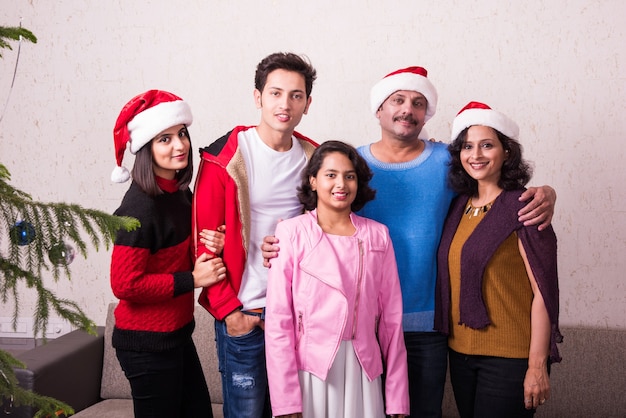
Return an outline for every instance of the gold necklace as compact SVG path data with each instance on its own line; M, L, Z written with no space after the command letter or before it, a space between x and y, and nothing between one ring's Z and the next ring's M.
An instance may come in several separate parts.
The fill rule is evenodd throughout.
M484 215L487 211L489 211L493 203L493 201L492 201L488 203L483 206L477 207L473 206L470 199L464 213L471 219L471 218L480 216Z

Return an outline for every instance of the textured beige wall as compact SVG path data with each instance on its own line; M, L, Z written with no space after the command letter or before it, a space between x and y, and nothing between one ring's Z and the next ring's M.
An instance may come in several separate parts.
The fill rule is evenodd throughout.
M313 92L313 105L298 130L317 140L342 139L358 145L378 139L377 123L368 110L369 87L389 71L409 65L425 65L440 94L438 114L426 125L431 135L447 142L452 117L469 100L482 100L519 121L527 157L537 164L533 185L550 184L558 191L557 213L553 222L560 241L561 319L563 324L626 328L626 292L623 277L626 266L626 226L625 159L626 3L620 0L606 1L559 0L523 2L503 1L312 1L140 0L134 1L0 0L0 25L24 25L40 37L37 45L23 43L15 85L0 127L0 159L12 173L12 183L42 200L72 202L113 212L128 186L110 184L109 175L114 163L111 130L120 108L131 96L150 88L168 89L180 95L191 104L196 120L190 130L195 146L206 145L236 124L257 124L259 117L252 100L254 65L268 53L281 50L308 54L320 74ZM109 253L103 250L73 261L73 282L48 283L59 295L77 300L97 323L104 323L107 302L114 300L108 284ZM0 106L9 94L17 51L6 51L0 65ZM29 316L34 300L27 291L22 293L21 316ZM0 306L5 317L11 306Z

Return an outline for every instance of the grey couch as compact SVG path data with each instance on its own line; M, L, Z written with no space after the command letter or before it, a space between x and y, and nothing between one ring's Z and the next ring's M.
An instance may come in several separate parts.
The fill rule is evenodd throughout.
M132 417L132 403L128 384L120 368L110 343L110 338L113 325L112 304L109 308L106 327L100 329L97 338L80 331L72 332L17 357L28 365L28 369L17 371L22 386L65 401L77 410L76 418L107 417ZM536 417L626 417L626 374L624 370L626 363L626 329L609 329L562 327L564 342L560 346L563 362L552 366L552 399L537 411ZM215 351L213 319L203 308L197 308L195 313L196 323L195 341L209 387L215 416L222 417L222 392ZM448 381L443 405L444 417L458 417L450 385ZM32 417L33 412L26 408L16 408L9 417Z

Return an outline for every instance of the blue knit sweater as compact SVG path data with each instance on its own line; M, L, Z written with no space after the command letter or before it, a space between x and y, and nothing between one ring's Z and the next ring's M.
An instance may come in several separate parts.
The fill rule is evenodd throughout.
M425 141L425 148L418 158L404 163L384 163L378 160L371 154L369 145L359 147L358 151L365 158L374 175L369 185L377 191L375 200L368 202L358 214L378 221L388 226L395 250L403 298L403 323L404 331L433 331L435 286L437 271L436 255L446 215L454 195L453 191L447 186L447 178L449 155L446 144Z

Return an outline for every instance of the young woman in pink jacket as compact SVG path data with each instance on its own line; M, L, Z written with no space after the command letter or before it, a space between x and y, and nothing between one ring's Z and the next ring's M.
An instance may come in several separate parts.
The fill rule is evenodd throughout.
M279 223L275 234L281 244L281 251L269 270L265 327L267 368L273 414L277 417L312 418L366 418L403 417L409 413L409 402L406 353L402 327L402 300L394 252L387 228L382 224L353 214L374 197L376 192L367 186L372 175L366 163L352 146L338 141L329 141L322 144L312 156L304 172L298 195L308 213Z

